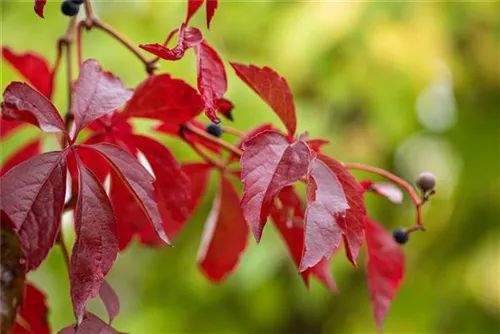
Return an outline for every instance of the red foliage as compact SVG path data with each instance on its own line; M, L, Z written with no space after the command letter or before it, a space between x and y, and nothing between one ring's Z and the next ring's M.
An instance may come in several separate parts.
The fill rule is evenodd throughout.
M35 270L42 262L58 238L63 210L74 210L76 238L69 265L70 291L77 323L63 329L59 333L119 333L86 309L86 302L99 294L108 313L110 324L120 311L118 296L104 279L120 252L136 237L143 245L162 246L176 236L189 220L205 193L211 170L217 170L220 175L220 185L205 225L197 263L207 279L218 283L234 271L246 247L249 227L259 242L269 215L285 243L301 277L307 285L312 274L331 291L336 291L329 260L344 245L347 257L355 267L359 251L366 240L368 251L368 283L376 321L379 329L403 278L404 258L401 248L382 227L367 217L363 195L365 191L375 192L397 203L402 201L402 191L392 183L359 182L347 171L349 166L321 153L321 148L329 142L323 138L309 139L307 133L297 136L297 120L292 93L287 81L271 68L231 63L236 75L268 104L284 124L286 132L278 131L266 123L244 133L227 127L215 130L240 137L238 141L229 142L217 132L206 133L205 124L195 119L204 111L212 122L220 123L217 112L229 120L233 119L233 104L224 97L229 87L223 60L198 29L188 23L203 4L203 0L188 0L186 17L178 29L173 30L163 44L139 45L159 58L148 60L130 43L107 27L101 27L132 50L145 65L149 75L133 90L126 89L118 77L103 70L97 60L87 60L80 65L77 82L67 82L72 94L70 109L63 120L50 99L63 45L71 42L71 35L60 39L56 64L52 70L46 60L34 53L16 54L4 46L3 56L31 85L21 82L11 82L3 92L2 113L2 139L22 124L31 124L57 136L62 150L40 154L41 137L27 144L2 164L0 194L1 212L17 234L26 259L26 271ZM31 285L27 284L25 298L14 333L47 333L45 297ZM164 144L148 136L137 134L131 120L136 117L157 120L153 130L174 136L186 142L205 161L181 164ZM154 74L154 64L161 59L177 62L191 47L197 56L197 89L166 73ZM420 200L408 183L387 172L371 167L362 167L387 178L408 191L417 209L417 224L406 231L423 229L420 220L420 207L427 199ZM208 28L218 6L217 0L205 0ZM305 200L299 196L292 185L302 181L308 186ZM71 199L65 203L67 169L72 177ZM35 10L42 18L45 1L35 0ZM241 194L231 181L235 176L244 185ZM82 143L77 137L84 128L91 134ZM176 32L179 38L174 48L166 47ZM90 16L85 24L100 25L98 18ZM111 183L108 196L103 185L109 176ZM232 165L239 160L240 169Z

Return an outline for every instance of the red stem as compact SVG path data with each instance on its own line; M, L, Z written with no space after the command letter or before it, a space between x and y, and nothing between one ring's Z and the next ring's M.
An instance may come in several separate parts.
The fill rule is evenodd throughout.
M190 132L194 134L223 148L231 152L232 152L238 156L242 156L242 151L238 148L216 137L209 134L203 130L192 125L188 123L189 124L185 124L185 130Z
M344 163L344 166L348 169L355 170L359 170L373 173L381 176L397 184L406 190L414 203L416 211L416 221L415 225L407 229L406 232L410 233L417 230L421 230L425 231L425 227L422 223L421 214L421 206L426 202L421 199L414 189L408 182L401 178L385 170L376 167L355 163Z

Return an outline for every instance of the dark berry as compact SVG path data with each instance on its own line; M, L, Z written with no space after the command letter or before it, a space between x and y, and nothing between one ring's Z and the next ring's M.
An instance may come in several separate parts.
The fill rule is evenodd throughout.
M85 1L86 0L66 0L73 3L79 5L83 4Z
M223 131L222 127L220 125L212 123L211 123L207 126L206 130L208 133L218 138L222 135Z
M63 3L62 1L61 9L62 13L67 16L74 16L78 14L79 10L79 5L69 1L64 1Z
M424 172L419 175L417 179L417 185L421 190L425 192L433 190L436 184L436 180L434 175L432 173Z
M400 244L404 244L408 242L409 238L409 236L405 231L404 229L400 228L397 229L393 231L393 237L396 242Z

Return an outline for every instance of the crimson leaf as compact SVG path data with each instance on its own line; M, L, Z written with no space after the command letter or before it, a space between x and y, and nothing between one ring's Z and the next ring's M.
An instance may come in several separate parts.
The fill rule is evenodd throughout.
M120 305L118 297L116 293L109 283L105 280L103 280L99 293L100 298L103 302L108 314L109 318L109 324L111 324L114 318L119 314L120 310Z
M81 323L84 313L86 300L96 297L100 290L104 277L108 272L116 258L118 252L116 219L109 199L103 187L97 178L77 157L77 161L79 173L79 188L75 214L75 226L76 238L72 253L70 267L71 297L75 314L79 323Z
M1 139L5 138L8 134L12 132L20 126L25 124L24 122L20 121L15 121L5 120L4 118L0 118L0 139Z
M2 103L2 111L4 119L13 120L20 120L38 126L42 131L49 132L66 132L64 122L51 102L43 95L26 84L19 82L13 82L8 85L3 94L4 100Z
M125 89L120 79L107 72L103 71L99 63L95 60L87 60L81 65L80 74L76 82L71 109L75 119L76 134L88 124L97 119L113 111L121 106L130 99L133 93L129 90Z
M189 188L189 180L172 154L167 148L154 140L143 136L135 135L134 141L140 151L145 155L155 174L156 179L154 183L158 205L164 224L168 224L173 226L166 227L166 230L176 231L181 227L188 218L190 213L189 208L190 195Z
M196 28L192 27L187 27L183 24L179 29L178 34L178 42L176 46L172 49L166 47L157 43L144 45L139 45L141 48L163 59L174 61L181 59L184 55L185 51L199 44L203 39L202 33Z
M203 4L203 0L188 0L188 4L187 13L185 21L186 26L188 24L191 18L199 9L202 5Z
M264 131L252 137L243 144L243 154L241 158L241 165L242 171L241 176L244 190L241 204L245 218L250 226L257 241L261 238L262 231L275 197L281 189L299 180L307 174L308 166L311 152L305 143L301 141L290 144L285 136L278 132L272 131Z
M48 322L48 308L46 304L46 298L45 294L32 284L27 282L24 284L24 297L20 308L18 311L18 319L10 330L9 334L49 334L51 331Z
M35 53L29 52L18 54L14 53L9 47L2 47L2 54L4 59L9 63L38 91L49 99L51 99L53 87L53 73L46 59Z
M278 195L282 207L278 208L275 204L271 209L271 216L274 223L288 247L291 256L298 269L302 257L304 242L304 228L303 223L304 213L302 207L302 200L294 190L292 186L287 186ZM320 281L332 292L336 291L336 287L330 267L330 262L324 259L313 267L302 272L301 276L308 287L310 274L314 275Z
M38 155L16 166L1 177L0 201L2 210L11 218L26 256L26 269L31 270L37 268L47 255L54 243L60 226L61 216L64 203L66 184L66 159L67 151L59 151Z
M157 204L155 200L153 184L154 180L153 176L131 155L119 148L113 145L103 143L101 144L89 145L84 147L94 150L102 155L118 174L122 180L127 186L153 226L158 235L165 243L170 244L164 231Z
M75 331L76 325L74 324L64 328L57 333L59 334L119 334L117 331L109 326L103 321L96 316L91 313L86 313L85 317Z
M346 211L349 207L342 187L334 173L320 160L314 159L310 165L308 175L307 201L308 205L305 215L305 232L304 251L299 270L303 271L315 265L323 259L330 259L334 251L339 248L342 238L342 231L337 221Z
M404 277L404 269L405 263L404 254L400 246L394 240L391 235L384 230L378 223L370 219L367 219L366 226L366 238L368 253L367 266L368 286L370 293L374 315L378 329L381 333L384 319L387 313L399 287Z
M157 119L166 123L177 124L182 124L192 119L198 115L203 111L203 102L196 90L181 80L172 78L169 74L151 75L137 87L124 112L129 116Z
M6 160L2 165L0 171L0 175L4 175L3 174L22 162L35 156L40 153L40 149L41 143L38 138L23 147L13 155Z
M322 154L317 155L331 170L336 176L342 187L346 197L349 208L346 212L346 215L338 217L337 222L341 229L344 235L346 253L349 260L357 267L356 260L360 248L364 241L364 232L366 221L366 209L364 204L363 191L362 187L356 180L340 162Z
M330 143L328 140L322 139L308 139L310 140L306 140L306 142L312 151L320 153L322 147Z
M39 16L42 18L44 18L44 7L47 1L48 0L34 0L34 9L38 16Z
M379 182L373 182L369 180L365 180L360 182L360 183L364 190L373 192L381 196L385 197L394 203L402 203L403 199L403 194L400 188L395 185L391 183Z
M219 108L219 100L223 97L227 90L227 75L222 60L215 50L204 41L195 47L197 58L197 83L198 89L203 99L205 106L205 111L208 118L215 123L219 123L220 119L216 116L216 112Z
M239 203L239 197L232 183L226 177L221 176L220 190L214 200L213 205L206 222L198 255L198 261L201 271L212 281L218 282L224 279L236 266L242 253L246 247L248 236L248 227L243 216Z
M207 28L210 29L210 24L212 19L214 15L218 5L218 1L216 0L206 0L206 12Z
M294 136L296 129L296 120L295 107L292 93L288 84L285 79L269 67L260 68L253 65L247 65L231 62L231 65L240 79L242 80L260 96L274 111L282 121L286 127L290 136Z

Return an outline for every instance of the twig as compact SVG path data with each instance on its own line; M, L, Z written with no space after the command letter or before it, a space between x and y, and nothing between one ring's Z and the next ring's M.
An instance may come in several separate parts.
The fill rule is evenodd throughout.
M229 134L231 134L240 138L244 138L246 134L243 132L235 128L227 126L223 126L223 131Z

